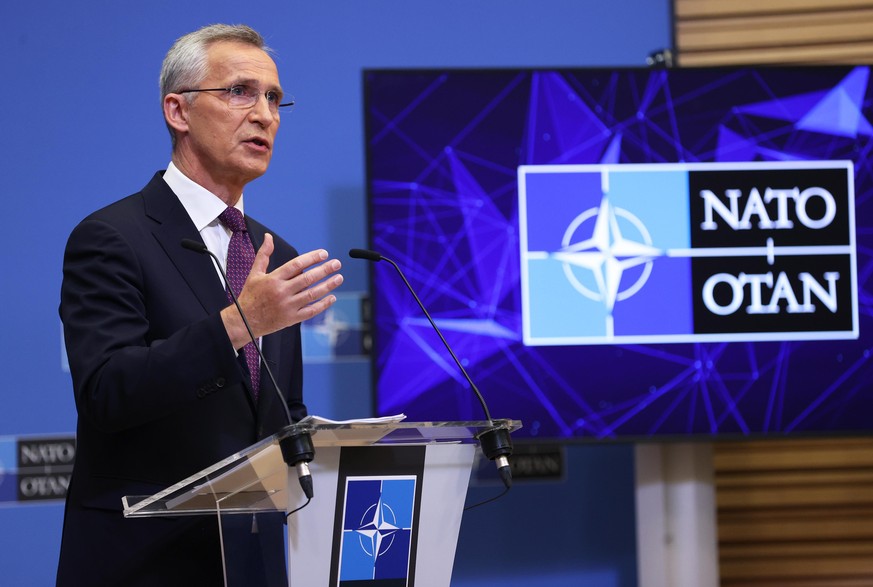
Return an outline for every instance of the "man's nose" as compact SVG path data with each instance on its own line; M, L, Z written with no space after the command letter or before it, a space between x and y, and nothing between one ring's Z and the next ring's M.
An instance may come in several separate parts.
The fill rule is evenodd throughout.
M263 94L259 94L255 103L251 108L249 116L255 120L263 120L270 124L277 118L277 112L275 112L270 107L267 97Z

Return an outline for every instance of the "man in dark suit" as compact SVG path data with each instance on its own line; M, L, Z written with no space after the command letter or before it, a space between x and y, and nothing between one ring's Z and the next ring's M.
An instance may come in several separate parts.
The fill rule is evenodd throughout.
M230 207L242 212L242 188L267 170L279 122L283 95L277 70L260 35L246 26L212 25L180 38L168 52L160 75L164 117L173 141L172 162L140 191L88 216L73 230L66 249L60 309L78 413L77 458L67 498L57 585L222 585L223 576L217 524L213 517L124 519L121 498L126 495L151 495L274 433L288 422L268 377L258 377L262 365L243 348L251 339L210 258L181 247L182 238L200 241L224 260L232 233L218 217ZM304 417L299 323L327 309L336 300L331 291L341 284L340 263L321 249L301 255L255 220L244 218L256 257L238 299L295 419ZM226 571L244 577L248 585L281 584L284 574L280 523L255 524L250 516L235 516L245 528L233 533L234 547L243 563Z

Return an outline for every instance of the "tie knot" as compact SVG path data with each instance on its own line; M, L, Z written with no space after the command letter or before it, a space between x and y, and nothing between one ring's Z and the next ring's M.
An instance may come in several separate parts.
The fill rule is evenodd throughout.
M247 230L242 213L237 209L233 207L227 207L219 216L219 221L233 232L246 232Z

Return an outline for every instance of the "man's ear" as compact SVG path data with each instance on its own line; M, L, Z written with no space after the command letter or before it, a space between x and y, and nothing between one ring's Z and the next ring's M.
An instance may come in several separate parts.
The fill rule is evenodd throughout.
M170 93L165 96L163 102L163 110L166 123L178 133L188 131L188 122L189 104L185 97L180 94L176 94Z

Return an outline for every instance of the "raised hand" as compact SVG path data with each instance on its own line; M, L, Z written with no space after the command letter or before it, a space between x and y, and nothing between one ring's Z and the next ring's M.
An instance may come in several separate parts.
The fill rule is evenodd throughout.
M266 272L271 254L274 248L272 235L266 234L263 243L257 252L251 271L239 296L239 301L255 336L259 337L314 317L329 308L337 299L331 292L343 283L343 276L337 272L342 268L338 259L328 259L327 251L320 249L302 254L270 272ZM236 308L231 306L222 311L222 318L234 347L239 349L249 341L249 336Z

